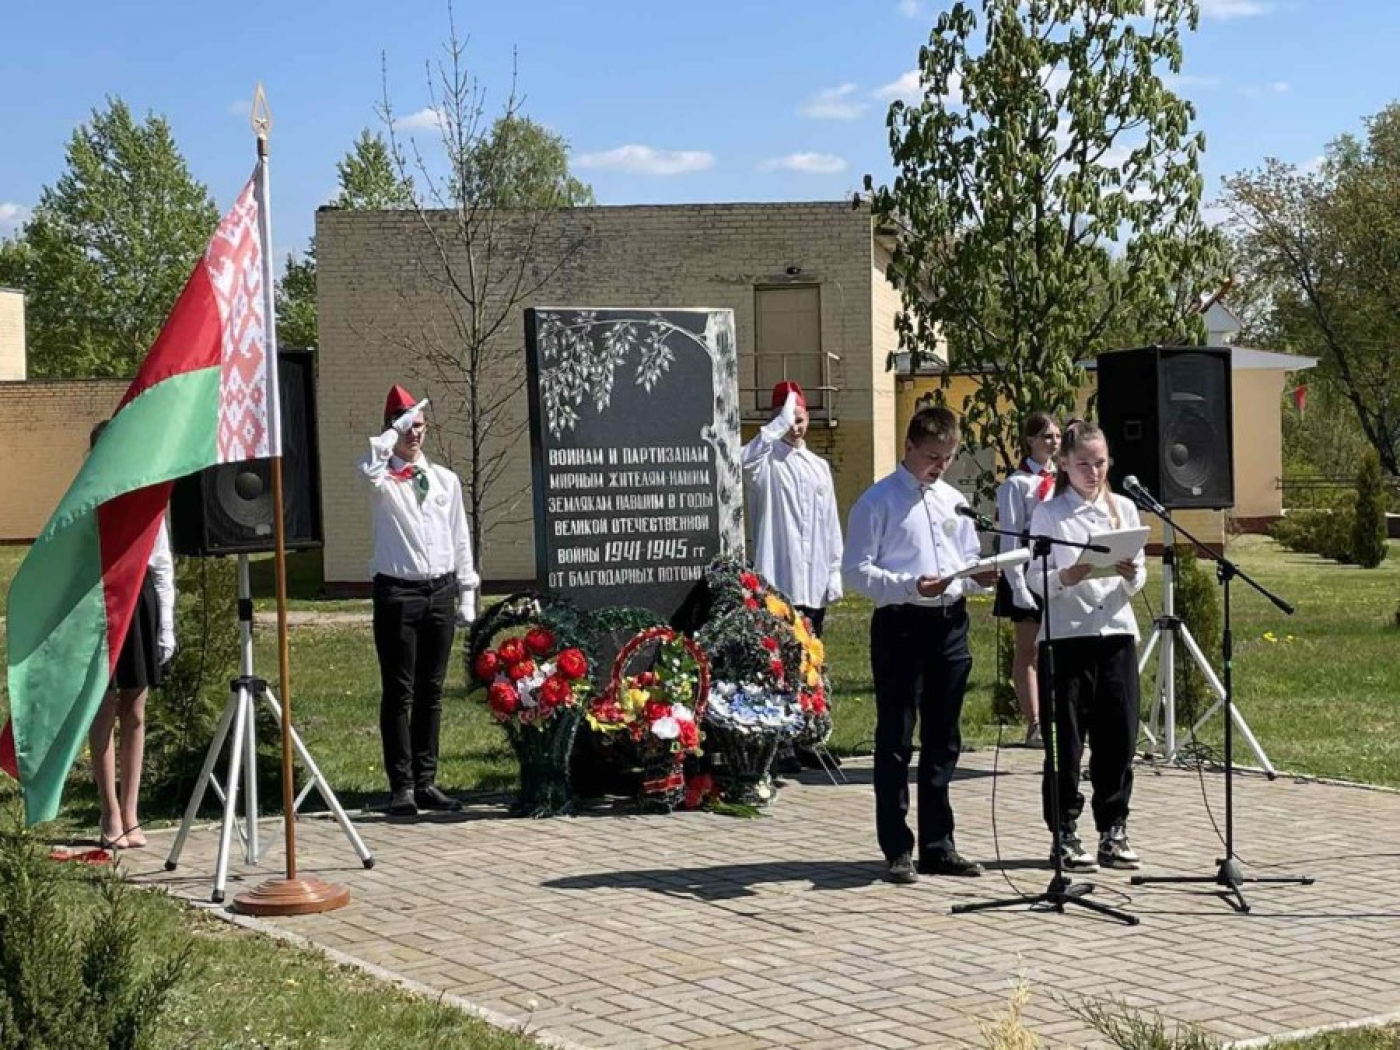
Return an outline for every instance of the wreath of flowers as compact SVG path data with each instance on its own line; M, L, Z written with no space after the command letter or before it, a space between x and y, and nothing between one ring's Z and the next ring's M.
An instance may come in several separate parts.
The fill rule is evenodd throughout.
M584 614L563 599L523 591L493 606L472 629L467 654L469 683L480 689L493 719L508 726L541 726L561 711L582 705L595 691L589 674L594 661L589 657L587 623Z
M637 634L618 652L608 690L593 700L585 709L585 718L593 729L611 736L621 734L642 749L669 752L678 763L687 755L699 754L701 742L695 705L702 705L708 684L708 664L704 653L691 640L665 627L652 627ZM628 662L638 650L652 642L657 643L651 668L626 674Z

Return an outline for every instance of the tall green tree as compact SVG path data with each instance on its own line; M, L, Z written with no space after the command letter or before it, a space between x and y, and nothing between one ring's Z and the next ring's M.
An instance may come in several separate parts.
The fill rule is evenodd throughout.
M336 166L340 190L333 203L334 207L352 210L391 210L411 208L415 201L412 178L399 176L383 136L364 128L351 148ZM280 346L315 347L318 343L316 288L316 245L313 237L301 258L289 253L276 292L278 342Z
M463 184L456 192L460 199L480 202L488 207L512 209L538 207L544 208L593 205L595 201L592 187L571 175L568 166L568 144L564 138L525 116L511 112L497 118L487 133L466 144L465 156L459 168Z
M1320 167L1296 167L1269 157L1260 168L1227 178L1223 203L1232 215L1227 225L1248 280L1268 304L1256 331L1273 346L1321 356L1316 379L1348 402L1363 433L1389 475L1400 473L1400 370L1395 364L1400 343L1400 103L1393 103L1366 122L1366 139L1344 134L1329 145Z
M1219 239L1201 222L1199 158L1204 146L1192 105L1174 94L1164 79L1182 68L1182 31L1196 27L1196 0L960 0L940 15L918 59L922 100L892 102L887 121L895 176L888 186L865 179L875 215L899 233L887 276L903 297L897 324L901 345L916 361L945 337L954 367L986 370L982 384L960 407L969 446L994 449L1007 467L1017 459L1016 425L1031 410L1068 411L1083 377L1077 362L1109 347L1105 337L1116 331L1155 331L1160 339L1195 339L1205 334L1191 307L1201 286L1218 283Z
M139 123L121 98L111 98L74 132L67 148L67 169L52 187L45 187L23 233L23 265L19 283L26 294L30 374L43 377L131 376L153 341L218 222L218 213L206 187L193 179L164 118L150 113Z

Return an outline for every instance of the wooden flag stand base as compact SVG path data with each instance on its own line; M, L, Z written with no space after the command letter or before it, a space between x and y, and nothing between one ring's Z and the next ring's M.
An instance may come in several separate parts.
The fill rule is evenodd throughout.
M326 883L314 877L302 877L269 879L248 892L234 896L234 911L255 916L281 916L313 914L339 909L350 902L350 892L344 887Z

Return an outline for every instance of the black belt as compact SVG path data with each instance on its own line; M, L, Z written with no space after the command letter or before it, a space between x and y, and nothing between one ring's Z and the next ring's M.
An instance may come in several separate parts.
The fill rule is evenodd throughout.
M883 606L877 609L877 613L895 616L909 616L915 618L932 618L943 619L955 616L963 612L965 608L965 599L961 597L951 603L940 605L923 605L912 603L905 603Z

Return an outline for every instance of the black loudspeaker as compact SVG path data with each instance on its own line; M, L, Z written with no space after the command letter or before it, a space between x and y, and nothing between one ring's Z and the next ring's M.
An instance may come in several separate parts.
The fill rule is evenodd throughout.
M171 501L171 539L174 552L188 557L270 552L275 548L271 460L259 459L215 466L175 481ZM282 458L285 546L288 551L320 548L323 542L314 382L314 360L310 351L280 351L278 359L283 454Z
M1234 505L1232 417L1231 352L1226 348L1172 347L1156 346L1104 354L1097 358L1099 423L1108 441L1112 463L1109 480L1121 492L1122 478L1134 475L1166 508L1228 508Z

